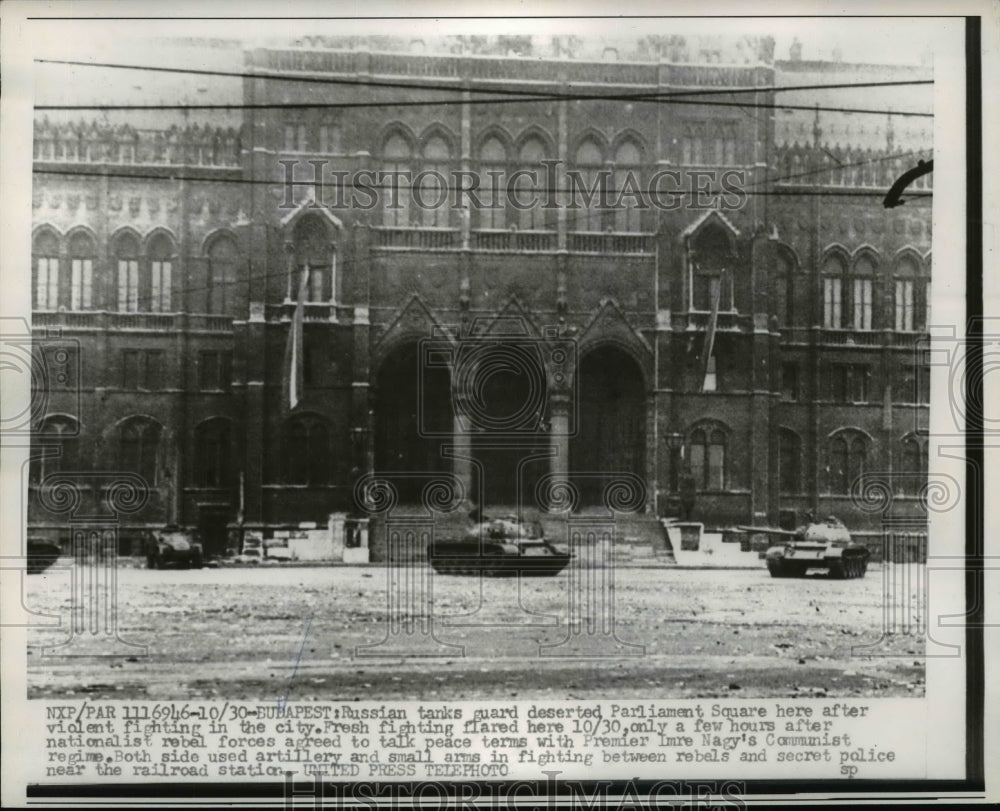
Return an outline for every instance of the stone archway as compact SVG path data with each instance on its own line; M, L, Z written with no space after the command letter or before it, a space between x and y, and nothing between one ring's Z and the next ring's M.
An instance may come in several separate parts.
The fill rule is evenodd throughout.
M414 341L398 346L383 361L376 376L374 396L374 444L376 473L408 472L413 473L433 473L450 470L452 462L442 455L442 446L449 441L453 427L453 412L450 387L450 377L447 367L422 365L418 343ZM401 501L413 503L420 501L420 490L427 478L415 477L400 477L395 482Z
M574 474L628 472L645 479L646 469L646 403L644 378L639 364L627 353L616 346L599 346L583 355L578 365L578 430L570 444L570 479L578 487L582 506L601 504L604 482L600 476Z

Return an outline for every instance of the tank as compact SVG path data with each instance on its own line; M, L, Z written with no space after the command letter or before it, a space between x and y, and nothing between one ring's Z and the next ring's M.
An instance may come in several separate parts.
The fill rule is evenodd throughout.
M168 526L163 530L153 532L146 545L146 553L147 567L151 569L164 568L169 565L173 565L179 568L203 568L203 552L202 545L193 539L189 533L172 526Z
M804 577L809 570L826 569L830 578L843 579L863 578L866 573L870 552L866 547L853 541L847 528L841 520L832 516L821 522L812 522L793 530L783 530L767 527L742 526L738 528L744 531L766 533L774 539L765 554L767 567L772 577Z
M428 557L431 567L439 574L459 575L514 576L553 576L559 574L572 560L572 554L561 551L545 539L539 523L522 521L513 515L497 519L486 519L474 524L461 538L436 540L428 546Z

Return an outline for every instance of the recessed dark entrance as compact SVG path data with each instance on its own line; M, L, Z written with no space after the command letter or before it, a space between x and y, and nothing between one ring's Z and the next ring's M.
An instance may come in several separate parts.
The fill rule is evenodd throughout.
M536 481L551 467L546 454L550 443L546 431L546 395L544 370L533 346L516 348L502 345L476 359L480 364L475 374L466 378L474 381L473 390L464 392L473 428L471 443L474 458L482 467L482 491L477 477L479 469L473 468L473 492L482 492L485 506L518 508L534 506Z
M643 377L640 367L628 354L614 347L602 347L585 354L580 362L578 373L578 432L570 444L570 477L579 490L582 503L586 505L601 504L604 485L614 476L594 474L632 473L645 479L645 433L646 410Z
M228 525L230 518L231 510L228 505L200 504L198 510L198 529L204 556L224 556L227 550L228 538Z
M442 447L450 442L453 420L449 373L446 367L421 365L417 343L411 343L397 349L384 361L377 375L375 397L375 470L379 474L395 472L432 473L451 470L452 461L442 456ZM392 477L402 502L418 502L427 477Z

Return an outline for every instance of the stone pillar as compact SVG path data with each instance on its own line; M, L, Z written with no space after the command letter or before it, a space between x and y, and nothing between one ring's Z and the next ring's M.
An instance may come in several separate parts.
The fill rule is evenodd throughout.
M571 405L569 392L559 391L552 394L550 400L550 446L552 454L550 468L551 473L555 476L561 478L566 478L569 474L570 434L570 413Z
M453 423L453 440L452 459L453 473L468 501L474 497L472 475L472 440L471 435L467 430L462 418L456 412Z

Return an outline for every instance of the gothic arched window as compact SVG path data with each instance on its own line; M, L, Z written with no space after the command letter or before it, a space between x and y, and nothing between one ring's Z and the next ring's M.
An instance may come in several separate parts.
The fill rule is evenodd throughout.
M779 489L781 493L794 494L802 491L801 468L801 440L797 433L782 427L779 431Z
M490 137L483 144L480 150L480 198L483 204L479 212L479 227L483 229L502 229L506 227L506 209L505 204L506 192L507 152L502 142L497 137Z
M139 242L133 234L125 233L115 240L113 249L117 270L117 309L122 312L135 312L146 307L145 301L140 308L139 279Z
M547 219L545 206L546 196L544 190L547 183L547 171L544 162L547 151L545 145L539 137L531 136L523 143L519 151L519 163L518 170L534 174L520 174L515 183L516 200L519 208L518 227L522 230L543 230L547 228Z
M286 482L291 484L314 485L329 483L331 470L330 436L328 427L325 421L311 414L291 418L286 425L285 434L286 441L282 450L285 457Z
M122 470L138 474L151 486L157 484L159 467L158 462L162 437L162 426L148 418L136 417L128 420L119 428L118 449L118 463Z
M329 229L324 221L314 214L302 218L295 227L293 234L294 266L296 271L291 284L290 298L297 298L299 285L304 281L307 286L306 300L312 302L330 302L333 297L335 253Z
M207 308L209 313L223 315L236 315L238 307L238 278L239 252L233 239L225 235L214 238L208 249Z
M600 145L590 137L581 142L576 151L575 160L575 168L579 176L581 188L575 189L576 203L579 208L574 208L575 230L589 232L599 232L604 230L603 222L605 211L603 204L608 201L610 193L607 174L603 166L604 160Z
M392 135L385 141L382 151L382 166L386 178L382 185L383 215L383 225L389 227L409 227L411 223L411 200L410 185L412 181L412 150L409 142L398 133Z
M828 487L830 493L846 494L850 493L852 485L866 471L869 448L869 440L858 431L846 430L839 432L832 437L829 444Z
M615 230L621 232L641 232L641 191L643 187L640 173L642 162L642 151L638 144L629 139L621 142L616 149L614 159L614 175L612 200L614 204Z
M93 302L93 271L96 252L96 247L93 239L89 234L80 232L73 235L70 240L69 245L71 280L71 310L82 310L91 309Z
M689 456L691 472L699 490L719 491L724 489L726 477L726 460L727 438L725 433L721 428L710 426L703 426L692 431L689 438Z
M36 274L35 283L35 308L43 310L57 310L60 303L59 244L56 235L50 231L46 230L38 234L34 240L35 268Z
M195 477L196 483L203 487L225 487L233 483L234 461L231 440L231 426L229 420L222 418L213 418L202 423L196 428Z
M149 245L149 278L150 290L148 298L148 309L153 312L172 312L172 256L174 252L171 240L165 234L158 234L151 241Z

